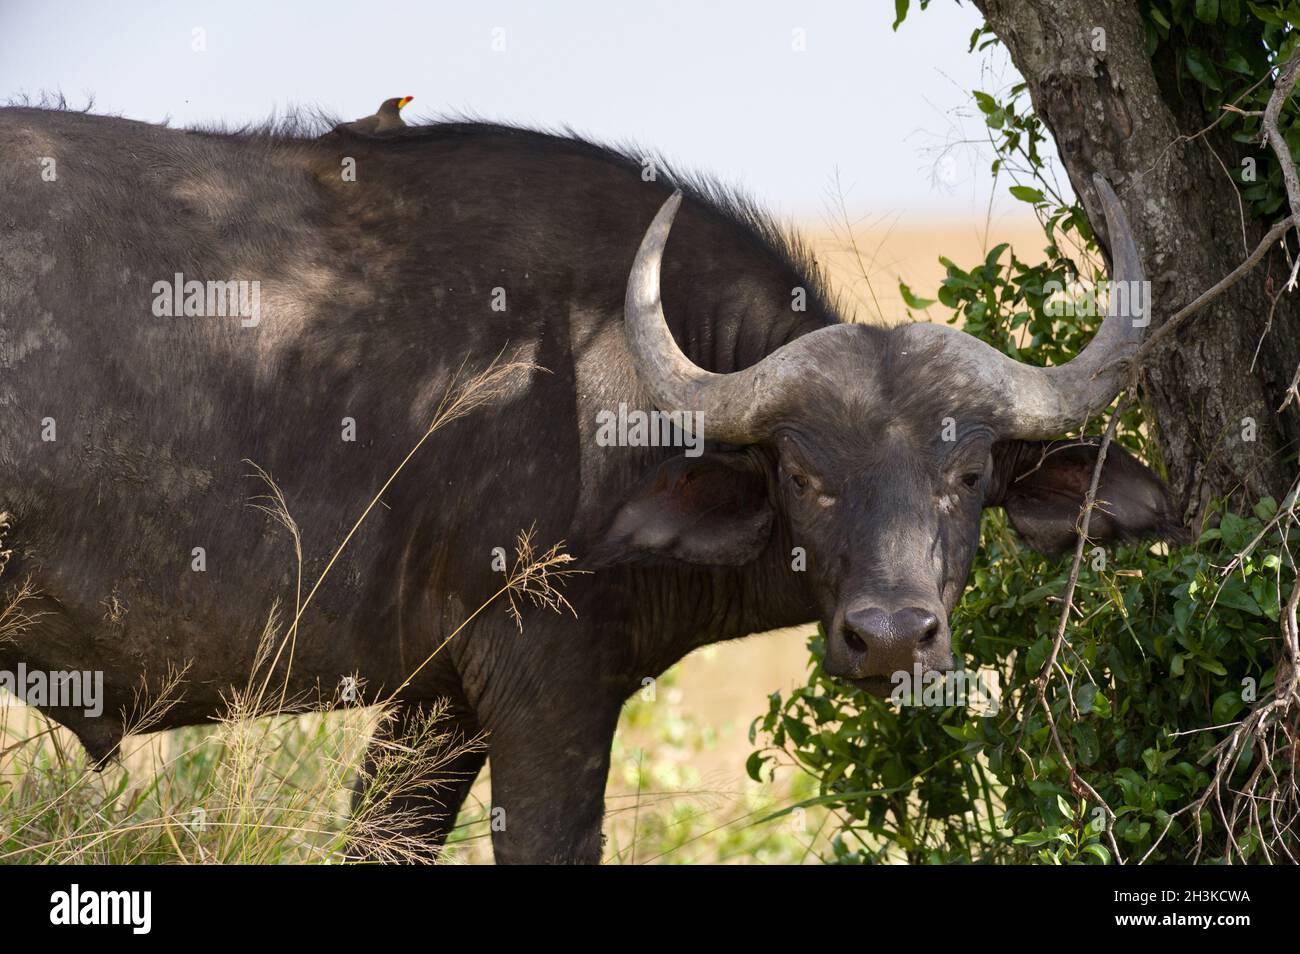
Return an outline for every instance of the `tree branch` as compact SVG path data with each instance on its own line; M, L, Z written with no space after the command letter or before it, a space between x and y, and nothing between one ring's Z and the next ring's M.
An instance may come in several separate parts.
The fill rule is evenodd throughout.
M1300 178L1288 144L1280 131L1278 123L1279 115L1300 77L1300 45L1296 45L1288 61L1279 70L1278 78L1263 115L1262 126L1265 140L1271 147L1279 160L1288 198L1292 221L1296 222L1300 230ZM1300 266L1300 256L1298 256L1286 286L1286 290L1295 290L1297 271Z
M1190 318L1205 308L1248 274L1278 240L1293 226L1300 226L1300 216L1292 215L1275 224L1248 257L1229 273L1178 311L1147 337L1130 358L1117 360L1111 364L1128 361L1132 367L1134 379L1143 361L1157 345Z
M1036 704L1042 708L1050 730L1054 745L1069 774L1071 785L1076 794L1083 794L1101 807L1107 819L1106 834L1117 863L1125 863L1112 830L1117 817L1105 799L1089 784L1079 777L1059 735L1051 707L1046 697L1046 691L1064 641L1088 536L1091 517L1108 449L1114 437L1121 417L1132 399L1130 394L1126 394L1111 416L1101 442L1078 524L1078 536L1075 553L1065 590L1062 596L1062 609L1049 657L1044 663L1036 682Z

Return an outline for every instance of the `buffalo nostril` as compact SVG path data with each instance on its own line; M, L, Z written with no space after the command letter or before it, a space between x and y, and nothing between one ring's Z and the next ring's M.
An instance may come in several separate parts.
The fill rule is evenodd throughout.
M938 635L940 628L940 622L936 615L922 611L922 616L917 621L917 629L919 633L918 646L925 646L931 644Z
M856 653L867 653L867 644L852 629L846 628L844 631L844 640L849 649Z
M889 638L889 615L877 607L850 612L846 617L841 631L843 644L851 652L857 655L865 655L869 652L877 651Z

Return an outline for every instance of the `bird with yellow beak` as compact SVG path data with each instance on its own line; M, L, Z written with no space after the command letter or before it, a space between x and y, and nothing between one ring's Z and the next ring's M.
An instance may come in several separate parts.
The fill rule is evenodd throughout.
M413 99L412 95L398 98L391 98L384 101L375 114L344 124L343 128L360 133L371 134L392 132L407 126L399 112Z

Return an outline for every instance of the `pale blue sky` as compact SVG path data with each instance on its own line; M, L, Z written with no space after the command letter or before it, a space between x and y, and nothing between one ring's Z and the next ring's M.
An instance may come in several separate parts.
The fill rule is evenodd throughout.
M414 95L409 111L417 118L464 112L490 119L553 127L565 125L604 141L630 141L659 150L679 164L742 185L777 213L807 221L825 220L836 180L854 216L921 215L983 219L991 191L988 148L959 147L943 162L943 146L961 139L984 139L983 125L970 102L969 89L1000 90L1017 79L1004 53L967 54L968 38L980 21L972 6L939 0L892 33L893 3L888 0L676 0L393 2L139 2L0 0L0 97L61 91L77 106L93 93L97 111L177 124L257 120L295 104L315 105L349 119L370 113L387 96ZM195 51L194 29L202 29L207 50ZM806 51L794 51L796 29L804 31ZM996 209L1013 208L1001 184Z

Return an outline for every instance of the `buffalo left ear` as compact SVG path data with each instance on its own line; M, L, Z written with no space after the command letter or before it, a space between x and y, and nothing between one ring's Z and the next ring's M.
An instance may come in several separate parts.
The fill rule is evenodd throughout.
M1030 547L1053 556L1073 547L1077 539L1076 528L1098 455L1098 442L1060 441L1008 441L995 444L993 455L994 472L985 506L1004 506L1013 526ZM1165 485L1147 466L1113 442L1108 449L1089 526L1089 538L1103 543L1155 539L1184 543L1189 535L1179 521Z
M742 565L757 557L770 537L774 516L768 500L766 472L750 453L707 453L697 458L673 457L649 471L616 514L604 536L588 554L584 564L597 567L634 560L661 557L704 565Z

